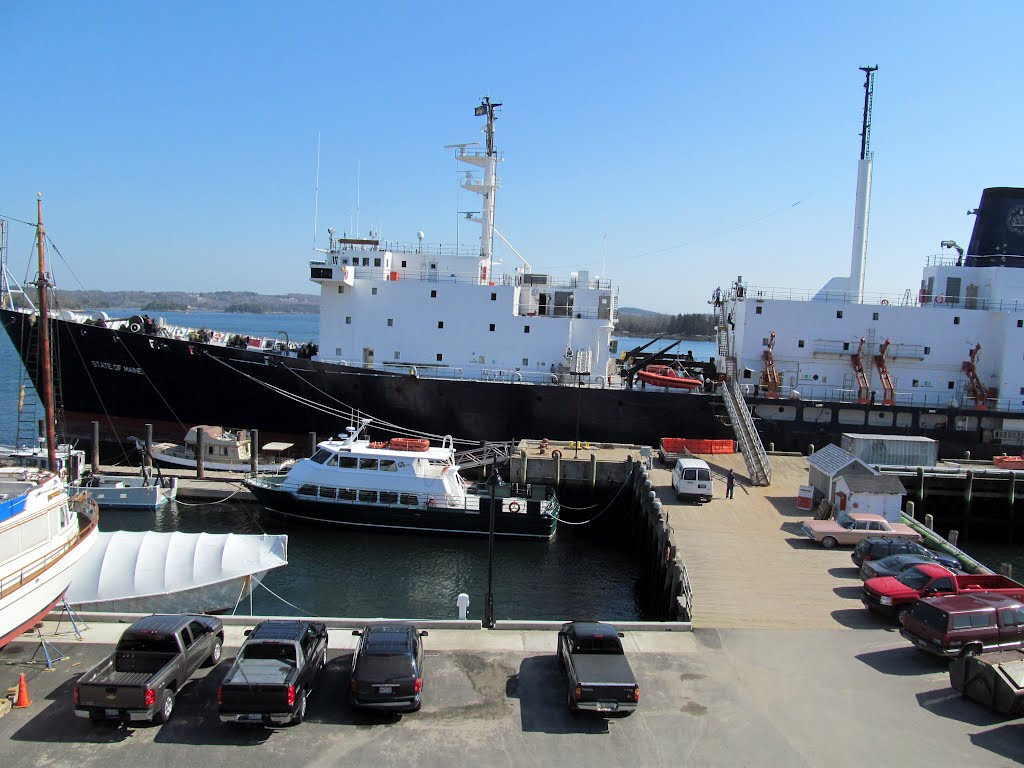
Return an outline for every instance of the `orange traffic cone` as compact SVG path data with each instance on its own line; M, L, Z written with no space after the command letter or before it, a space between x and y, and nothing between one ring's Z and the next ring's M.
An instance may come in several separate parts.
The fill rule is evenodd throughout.
M24 673L20 673L17 696L13 706L15 708L27 708L32 704L28 694L27 685Z

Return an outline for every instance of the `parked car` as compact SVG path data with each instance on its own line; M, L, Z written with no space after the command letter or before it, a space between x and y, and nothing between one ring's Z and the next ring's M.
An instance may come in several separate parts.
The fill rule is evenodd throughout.
M924 545L916 541L906 538L887 536L870 536L857 543L851 555L852 562L859 566L864 562L883 558L898 554L912 554L919 555L950 569L961 569L961 564L958 559L948 554L927 549Z
M420 709L422 702L423 674L423 649L422 638L428 635L427 631L418 631L413 624L396 622L368 626L361 630L355 630L352 634L361 637L354 655L350 684L350 701L354 707L370 709L413 712Z
M897 577L904 571L917 565L928 564L939 564L934 560L925 555L911 554L897 554L877 559L864 561L859 570L859 575L862 581L883 576L890 576ZM964 571L941 564L940 565L955 574L964 574Z
M268 620L245 632L247 637L218 690L217 697L220 721L229 723L300 724L305 717L307 701L326 662L328 635L326 624L318 622L283 620Z
M95 720L152 721L162 724L169 720L173 712L176 694L201 665L213 666L220 660L223 642L223 626L219 618L203 615L154 615L138 620L124 631L113 653L82 675L73 689L74 711L76 716Z
M918 648L927 653L946 658L998 650L1010 650L1024 647L1024 603L1008 595L984 592L923 599L916 602L910 610L903 612L901 634Z
M613 625L593 622L569 622L562 626L557 639L557 657L566 677L568 706L571 711L587 710L604 713L621 713L627 716L638 707L640 690L622 647L619 634Z
M672 485L678 500L694 499L699 502L703 501L710 502L713 497L713 480L709 465L703 460L691 458L678 458L675 463L672 473Z
M898 616L901 611L911 607L919 598L977 592L1001 593L1024 601L1024 586L1001 574L955 574L937 564L920 564L906 570L897 577L880 577L865 581L862 590L862 603L871 610L889 616Z
M891 523L881 516L863 513L854 513L848 515L840 521L834 520L806 520L802 525L804 532L812 541L819 542L827 550L839 545L853 545L870 536L884 535L920 541L922 536L908 526L900 523Z

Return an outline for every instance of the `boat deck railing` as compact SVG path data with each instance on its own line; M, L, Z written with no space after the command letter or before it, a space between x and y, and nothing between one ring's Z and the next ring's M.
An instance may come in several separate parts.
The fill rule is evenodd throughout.
M944 411L953 405L960 410L959 416L974 415L982 415L988 410L1016 413L1024 413L1024 398L988 398L985 402L985 409L978 409L972 398L958 396L954 393L929 393L901 392L897 391L894 398L896 406L940 409ZM811 403L822 406L859 404L857 389L819 385L809 386L802 384L796 387L781 385L778 398L772 400L781 406L788 400L801 400L806 405ZM741 388L745 396L756 396L764 391L758 384L744 383ZM891 407L882 405L880 400L875 404L881 409Z
M1024 312L1024 300L1012 299L993 299L937 294L916 294L910 291L898 293L865 293L862 301L858 301L854 292L843 290L831 291L761 286L744 286L743 297L754 301L763 300L805 302L817 301L839 304L860 304L873 306L930 307L953 310L975 310L1005 312Z

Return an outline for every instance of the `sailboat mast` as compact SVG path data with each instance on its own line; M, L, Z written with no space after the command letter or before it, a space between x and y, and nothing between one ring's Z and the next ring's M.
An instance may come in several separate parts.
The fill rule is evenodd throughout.
M38 280L40 356L41 360L41 392L45 416L45 434L49 469L55 472L57 468L56 451L55 418L52 365L50 347L48 295L48 278L45 265L45 230L43 225L41 196L37 201L37 242L39 275Z

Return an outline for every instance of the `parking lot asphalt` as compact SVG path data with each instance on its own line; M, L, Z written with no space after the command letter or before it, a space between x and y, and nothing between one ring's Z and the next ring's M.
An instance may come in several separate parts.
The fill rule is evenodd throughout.
M625 719L570 714L565 707L565 686L555 658L553 632L432 632L426 644L424 709L408 716L355 713L346 701L351 659L349 632L334 630L329 661L302 725L274 729L222 725L217 718L214 694L234 655L229 647L220 665L202 672L181 691L172 721L163 726L93 723L73 717L72 690L77 677L111 650L110 645L58 638L55 645L70 655L51 671L29 661L38 644L16 641L0 652L0 681L13 686L24 671L33 705L0 718L0 754L4 768L50 765L107 768L112 765L268 766L550 766L566 764L665 766L781 766L948 765L995 766L1024 762L1024 724L1001 718L950 689L944 664L916 652L889 626L869 617L857 626L829 630L699 629L692 634L636 633L627 647L642 692L639 711Z

